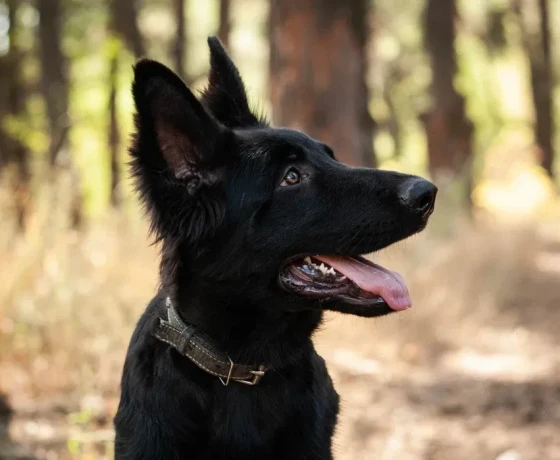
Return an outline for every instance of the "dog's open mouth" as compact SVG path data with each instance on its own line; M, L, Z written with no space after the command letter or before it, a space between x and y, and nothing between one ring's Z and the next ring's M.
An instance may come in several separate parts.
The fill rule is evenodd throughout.
M336 256L314 255L312 256L301 256L289 259L280 270L279 281L281 286L285 289L303 296L320 300L340 300L347 303L361 305L381 306L386 305L392 310L399 311L410 308L411 300L407 288L401 275L386 269L360 256Z

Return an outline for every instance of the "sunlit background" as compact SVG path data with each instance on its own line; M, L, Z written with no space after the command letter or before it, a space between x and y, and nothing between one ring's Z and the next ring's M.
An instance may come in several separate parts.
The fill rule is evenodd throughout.
M146 221L134 195L127 170L127 146L132 127L130 87L133 63L140 55L158 59L175 69L195 90L204 88L208 63L207 36L217 34L228 47L245 80L253 106L268 113L274 124L299 128L330 144L341 161L420 174L435 180L440 189L435 215L425 233L374 256L406 277L415 307L409 312L373 321L330 314L316 340L343 400L335 451L337 459L418 460L560 460L560 205L558 201L560 128L560 1L551 0L0 0L0 459L112 459L112 418L116 409L122 363L132 329L157 287L157 248L149 245Z

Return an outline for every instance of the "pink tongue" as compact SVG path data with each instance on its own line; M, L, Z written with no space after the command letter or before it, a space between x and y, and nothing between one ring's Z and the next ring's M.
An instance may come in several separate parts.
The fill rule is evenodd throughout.
M318 255L312 257L331 266L351 280L362 290L381 297L391 309L398 311L407 309L411 307L411 300L406 286L401 276L397 273L386 269L367 260L367 262L349 257L329 256Z

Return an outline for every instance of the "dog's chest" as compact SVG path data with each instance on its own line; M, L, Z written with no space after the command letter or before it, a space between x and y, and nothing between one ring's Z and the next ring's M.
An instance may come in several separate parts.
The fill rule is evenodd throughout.
M209 443L213 449L220 449L219 455L225 455L227 450L228 458L253 458L257 452L261 458L276 458L280 450L284 450L299 439L313 437L312 433L303 433L311 429L321 429L326 422L323 412L327 406L334 405L335 401L318 401L320 395L310 387L299 387L297 392L288 385L281 388L269 389L253 387L229 387L216 397L211 421L212 425ZM283 455L279 458L287 458Z
M283 431L288 421L296 415L297 409L293 402L284 396L285 391L269 391L255 387L232 388L224 388L224 392L216 396L212 419L214 442L222 442L230 448L236 447L245 450L249 445L253 450L260 446L270 446L275 437Z

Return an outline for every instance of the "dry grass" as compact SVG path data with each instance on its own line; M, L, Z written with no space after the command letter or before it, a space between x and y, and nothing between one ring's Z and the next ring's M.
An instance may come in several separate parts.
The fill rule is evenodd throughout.
M444 209L435 218L431 230L378 256L384 264L405 274L415 305L408 313L373 321L330 315L316 341L328 363L344 402L337 442L337 459L533 459L560 458L560 442L553 437L553 426L560 422L560 405L557 391L560 363L555 329L559 326L560 274L560 230L555 223L522 228L477 226L450 217ZM0 458L27 458L29 447L37 458L111 458L111 419L116 407L121 366L132 328L156 287L157 250L148 246L145 226L136 219L113 214L84 232L60 231L37 216L25 238L10 232L9 221L4 219L0 247L0 390L15 411L9 430L10 442L3 440L0 425Z

